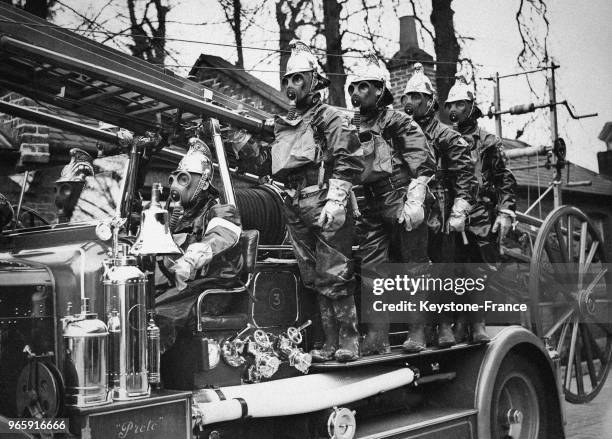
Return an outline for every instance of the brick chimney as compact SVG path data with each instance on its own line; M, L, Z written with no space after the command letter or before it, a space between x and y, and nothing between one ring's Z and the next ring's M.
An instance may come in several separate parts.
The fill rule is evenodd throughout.
M603 176L607 178L612 179L612 122L606 122L601 132L598 137L601 140L606 143L607 149L606 151L598 152L597 154L599 169L599 173Z
M407 51L409 48L414 47L418 48L419 46L417 33L416 26L416 21L414 16L404 16L400 18L400 52Z
M418 37L415 16L404 16L399 18L400 22L399 43L400 49L389 62L387 66L391 77L391 90L394 97L394 103L393 105L396 109L401 107L400 100L406 84L412 73L414 63L418 61L424 65L425 73L435 86L435 71L433 63L433 57L419 47Z

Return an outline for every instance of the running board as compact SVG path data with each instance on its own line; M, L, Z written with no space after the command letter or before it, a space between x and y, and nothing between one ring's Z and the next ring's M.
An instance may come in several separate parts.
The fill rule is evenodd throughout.
M309 369L313 371L328 371L341 369L358 368L366 366L370 366L375 364L392 363L397 363L401 364L413 360L428 358L436 358L441 355L466 350L476 350L485 348L488 344L473 344L461 343L448 348L442 348L432 347L416 353L404 353L401 348L393 349L391 353L361 357L354 361L346 362L329 361L321 363L313 363Z
M467 409L437 408L435 409L427 409L409 413L396 413L382 416L378 416L374 419L360 419L358 414L355 439L410 439L414 438L441 439L455 438L460 439L472 439L477 437L477 409Z

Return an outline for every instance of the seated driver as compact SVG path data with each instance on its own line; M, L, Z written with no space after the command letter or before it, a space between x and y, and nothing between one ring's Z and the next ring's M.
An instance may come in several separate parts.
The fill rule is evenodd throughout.
M197 296L213 282L216 288L236 286L243 262L240 249L237 245L242 229L238 211L234 205L220 204L218 200L219 192L211 183L213 175L212 159L210 149L201 139L193 137L189 141L189 149L169 179L170 187L170 197L181 206L174 209L169 226L174 239L185 254L175 261L167 259L160 266L162 272L173 287L156 297L156 308L162 332L162 349L166 348L174 342L176 330L184 327L193 317L193 305ZM227 309L232 296L214 295L205 305L209 314L217 315L224 313Z

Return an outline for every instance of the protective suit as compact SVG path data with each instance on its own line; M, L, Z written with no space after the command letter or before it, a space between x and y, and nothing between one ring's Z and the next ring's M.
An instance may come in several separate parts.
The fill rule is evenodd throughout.
M357 317L353 295L355 286L351 249L354 223L351 209L347 208L353 183L363 169L356 132L350 129L338 110L320 102L320 90L328 85L328 80L323 77L316 60L309 48L299 41L293 41L292 51L282 83L284 90L291 102L291 109L286 117L276 116L274 123L275 138L271 146L271 167L273 178L285 184L284 211L291 240L305 286L319 294L317 298L325 336L324 347L311 352L314 361L324 361L334 358L339 361L351 361L358 357Z
M516 181L512 173L506 166L501 139L480 127L477 120L483 114L476 105L475 98L467 83L465 76L459 72L455 83L449 92L445 106L450 118L469 145L478 183L478 190L475 203L469 214L469 219L466 231L468 243L464 244L462 240L457 240L457 262L470 263L465 267L476 267L488 276L495 276L495 263L499 261L499 246L506 234L511 228L516 216ZM481 342L490 340L485 331L484 312L469 313L470 334L472 342ZM460 339L465 338L465 316L460 316L455 327L455 335ZM483 304L485 299L483 294L467 296L472 302Z
M429 258L437 265L433 270L434 276L444 276L447 269L442 263L452 263L455 259L455 235L465 231L468 215L472 207L478 186L476 177L474 164L471 159L469 146L459 133L440 122L435 113L438 107L436 93L430 81L424 73L422 64L415 63L413 76L408 81L401 101L406 112L411 115L423 130L434 151L437 167L433 193L435 200L428 221L429 228L428 249ZM439 321L437 343L441 347L447 347L455 344L452 328L452 315L442 315Z
M169 178L171 199L180 203L180 207L175 207L169 225L175 241L185 253L175 261L166 258L157 265L172 287L156 298L156 311L159 317L163 348L172 345L177 330L181 329L192 315L195 297L210 285L229 288L237 286L242 282L238 277L243 263L240 249L237 244L242 230L239 213L235 207L231 205L218 203L218 190L211 185L213 173L211 154L207 145L198 138L191 138L189 142L189 150ZM207 314L218 315L226 311L232 298L226 295L213 295L204 305Z
M359 206L361 215L357 220L357 232L359 248L355 257L360 261L361 280L365 291L372 291L374 278L380 277L380 265L389 262L413 263L418 275L427 271L429 260L427 253L427 226L425 222L427 185L435 173L435 163L432 152L422 131L411 119L401 112L387 108L393 101L386 73L380 66L378 59L373 55L367 55L357 67L348 87L352 105L357 109L353 122L358 128L364 159L365 170L361 177L363 201ZM361 347L363 355L389 352L389 319L386 313L374 311L366 294L362 294L362 313L368 320L367 333ZM422 330L424 320L415 312L411 334L405 347L409 350L415 351L425 348L425 343L413 343L414 333Z

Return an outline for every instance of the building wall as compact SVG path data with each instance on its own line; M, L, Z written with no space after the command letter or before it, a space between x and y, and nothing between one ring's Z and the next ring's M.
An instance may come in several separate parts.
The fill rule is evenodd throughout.
M41 163L48 163L50 159L49 148L49 126L42 125L6 114L0 114L0 129L13 138L20 149L22 163L30 162ZM18 105L26 106L33 110L42 111L46 111L46 108L40 106L34 100L27 98L15 93L8 93L0 98L4 101Z
M285 110L279 106L265 99L261 96L248 88L238 83L232 78L219 70L201 68L197 70L196 81L214 90L224 94L234 99L236 99L272 114L284 113Z

